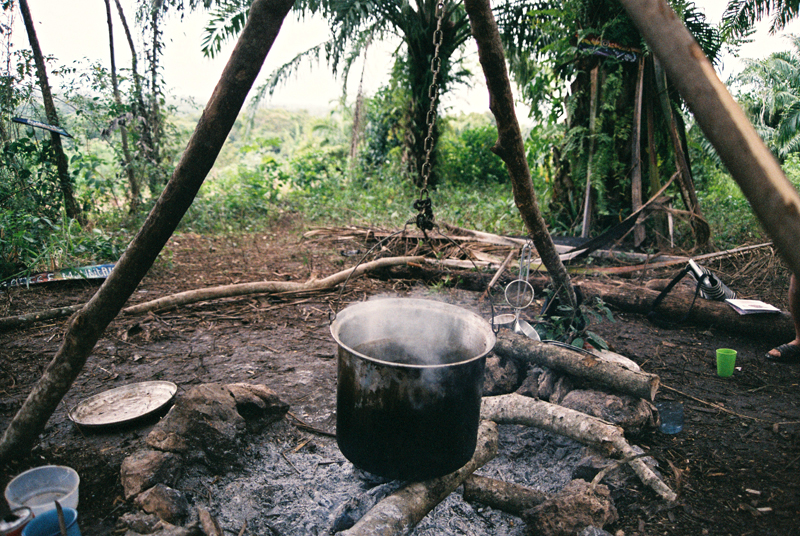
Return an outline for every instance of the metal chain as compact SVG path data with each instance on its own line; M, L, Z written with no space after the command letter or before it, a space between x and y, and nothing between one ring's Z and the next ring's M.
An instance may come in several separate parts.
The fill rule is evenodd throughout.
M421 169L422 182L420 192L417 200L414 204L414 208L419 211L417 218L417 225L423 230L429 230L433 228L433 214L427 186L431 171L431 156L434 144L433 133L436 117L436 109L438 97L438 79L441 66L440 49L442 42L443 33L441 29L444 11L444 0L438 0L436 7L437 26L433 36L434 54L431 62L432 82L428 90L428 96L430 100L430 107L426 116L427 128L427 134L424 141L425 159Z

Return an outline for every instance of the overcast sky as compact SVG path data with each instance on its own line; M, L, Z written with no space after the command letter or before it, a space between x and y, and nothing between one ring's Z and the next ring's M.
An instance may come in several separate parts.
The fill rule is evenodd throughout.
M37 34L44 53L55 56L64 64L87 58L108 64L108 38L104 0L29 0L30 9L37 24ZM232 48L232 43L214 60L204 58L200 52L203 28L208 16L205 12L196 12L185 17L183 21L174 16L165 23L166 53L163 59L164 77L173 97L191 96L199 103L204 103L211 94ZM327 107L341 95L341 83L328 74L324 62L318 66L305 66L295 79L278 89L270 101L273 105L310 108ZM278 66L289 60L298 53L324 41L327 35L327 26L323 20L296 21L290 13L260 73L259 84ZM370 95L386 81L395 43L371 48L364 73L364 90ZM476 77L474 89L460 91L443 101L453 111L488 111L488 98L481 75ZM757 40L741 49L741 57L760 58L776 51L790 49L790 43L784 37L767 35L768 22L762 22ZM118 67L128 66L130 61L122 28L115 14L114 22L116 58ZM726 4L723 0L700 0L695 3L705 10L707 18L712 22L718 22ZM348 101L355 100L362 65L360 61L352 70L348 90ZM27 37L17 14L14 37L19 47L28 47ZM739 68L739 61L729 57L723 62L722 80ZM122 0L128 20L133 22L135 0ZM467 60L473 72L480 74L474 45ZM789 30L800 34L800 22L795 22Z

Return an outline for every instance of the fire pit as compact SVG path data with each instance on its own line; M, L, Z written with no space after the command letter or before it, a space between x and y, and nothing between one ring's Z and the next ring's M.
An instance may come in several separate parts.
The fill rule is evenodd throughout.
M424 480L453 472L466 463L474 453L478 429L485 357L494 345L495 337L490 324L476 314L456 306L431 300L400 298L391 298L357 303L340 312L330 327L338 346L337 423L337 441L343 455L359 468L389 479Z

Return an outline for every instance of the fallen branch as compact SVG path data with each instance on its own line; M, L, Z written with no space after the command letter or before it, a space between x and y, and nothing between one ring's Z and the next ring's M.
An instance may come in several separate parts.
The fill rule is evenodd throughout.
M84 304L68 306L37 312L25 314L17 316L0 318L0 331L4 331L34 323L41 321L65 317L69 316L82 308Z
M532 426L555 433L598 448L607 455L617 458L633 457L629 464L643 483L651 488L662 498L671 502L678 497L641 459L636 458L637 454L625 439L623 429L603 420L574 410L516 394L509 394L492 397L484 397L481 409L481 418L501 424L514 424Z
M648 263L632 266L600 267L586 267L580 269L581 273L596 273L617 274L630 273L678 265L687 263L690 258L696 261L701 261L724 258L754 250L773 246L772 242L769 242L760 244L748 246L691 257L672 257L665 261L661 262Z
M271 281L244 283L206 288L183 292L167 296L125 308L122 312L127 315L134 315L156 310L161 310L203 301L259 293L287 293L315 291L331 288L345 281L349 277L355 277L371 270L410 263L424 261L421 255L411 257L395 257L380 259L338 272L321 280L313 280L302 283L289 281Z
M411 482L381 501L364 515L351 529L338 533L343 536L391 536L410 533L414 526L451 493L468 477L477 469L485 464L496 456L498 445L497 427L493 422L483 421L479 427L476 451L471 460L460 469L448 475L422 482Z
M701 399L671 387L664 385L665 389L673 392L702 404L712 407L722 412L741 418L749 419L774 425L791 425L800 424L800 421L774 421L763 419L762 418L743 414L735 412L718 404Z
M514 256L517 250L512 249L502 263L489 283L486 289L482 295L480 299L485 299L489 294L491 290L500 278L506 269L508 265Z
M469 502L479 502L493 508L498 509L519 517L524 512L544 502L549 497L546 493L524 486L473 474L464 481L463 499Z
M497 336L494 352L499 355L520 362L530 363L550 368L609 387L616 391L627 394L650 401L654 401L659 385L659 376L630 369L587 352L535 341L510 330L502 330Z

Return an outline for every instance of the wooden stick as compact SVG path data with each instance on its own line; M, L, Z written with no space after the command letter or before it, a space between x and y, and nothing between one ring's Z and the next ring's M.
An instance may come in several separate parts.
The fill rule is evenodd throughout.
M422 261L422 256L396 257L380 259L338 272L321 280L313 280L303 283L287 281L271 281L244 283L220 286L183 292L167 296L125 308L122 312L127 315L141 314L149 311L165 309L202 301L259 293L277 293L314 291L331 288L343 282L349 277L355 277L368 271L386 267Z
M494 286L500 278L505 271L508 265L513 258L516 252L516 249L512 249L502 263L489 283L486 289L482 295L480 299L485 299L490 291Z
M527 363L531 363L561 371L573 376L584 378L611 388L616 391L651 401L655 399L660 382L658 375L628 369L616 363L605 360L593 354L532 340L520 334L514 333L510 330L502 330L498 333L494 351L497 355Z
M567 408L517 394L482 398L481 418L501 424L514 424L532 426L571 438L582 443L596 447L608 455L618 458L634 457L628 463L643 483L651 488L661 497L670 502L678 497L641 459L635 457L637 454L625 439L623 429L601 419Z
M558 254L540 211L525 153L523 139L514 108L514 99L506 66L505 56L498 27L489 0L465 0L464 6L469 18L471 30L478 49L478 56L485 77L490 99L490 109L496 120L499 138L491 150L504 161L511 181L514 200L539 255L554 283L554 287L564 303L576 308L577 300L568 273Z
M38 312L9 317L0 318L0 332L46 320L61 318L69 316L82 308L85 304L76 305L61 307Z
M504 511L513 515L519 516L524 512L544 502L549 497L546 493L514 483L509 483L491 478L473 474L464 481L463 499L469 502L479 502L496 509Z
M481 423L478 433L478 443L475 453L470 461L460 469L448 475L422 482L409 483L381 501L365 514L351 529L338 533L342 536L392 536L409 533L418 522L451 493L473 472L496 456L498 445L497 427L494 423L486 421Z

